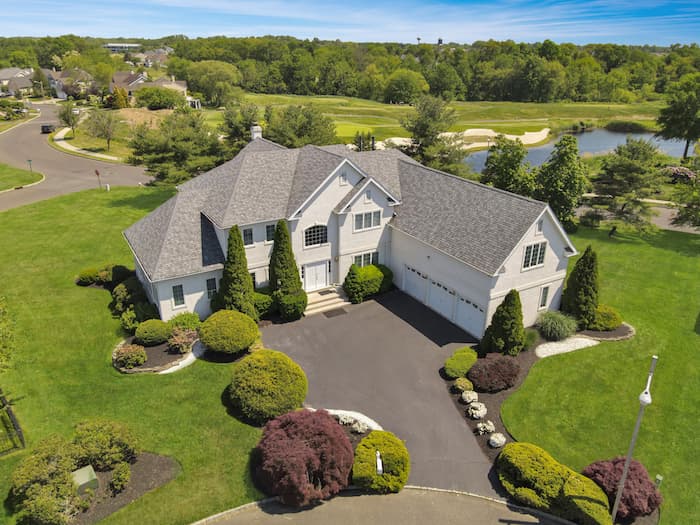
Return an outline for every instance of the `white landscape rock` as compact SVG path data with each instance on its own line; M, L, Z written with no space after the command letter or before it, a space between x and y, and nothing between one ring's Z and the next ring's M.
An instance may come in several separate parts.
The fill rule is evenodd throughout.
M593 346L599 344L599 341L585 337L574 336L561 341L544 343L538 346L535 351L536 355L541 358L559 354L571 352L576 350Z
M467 407L466 412L469 417L476 420L481 419L485 417L487 413L487 409L484 403L478 402L473 402Z
M480 435L486 434L490 434L495 432L495 424L490 420L483 422L479 422L477 425L477 433Z
M494 433L489 436L488 442L489 446L493 448L500 448L504 446L506 442L505 436L501 433Z
M470 404L478 401L478 393L477 393L473 391L464 391L461 395L461 401L466 404Z

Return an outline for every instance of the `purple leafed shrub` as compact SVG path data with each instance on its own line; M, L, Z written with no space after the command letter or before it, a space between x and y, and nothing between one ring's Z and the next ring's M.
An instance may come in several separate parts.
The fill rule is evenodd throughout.
M662 502L662 496L653 482L644 466L638 461L632 459L630 466L623 493L618 510L617 519L635 518L643 515L647 515L654 511ZM611 460L606 460L595 462L585 467L582 473L601 487L608 497L612 506L616 496L617 490L624 466L625 457L618 457Z
M473 384L475 390L479 392L497 392L512 387L517 379L520 368L514 357L496 354L491 354L484 358L478 359L468 372L467 377Z
M269 495L277 495L284 504L300 507L331 497L347 486L353 463L353 449L351 443L339 424L325 411L321 410L314 412L307 410L286 413L267 423L263 430L263 434L254 454L253 466L254 478L261 489Z

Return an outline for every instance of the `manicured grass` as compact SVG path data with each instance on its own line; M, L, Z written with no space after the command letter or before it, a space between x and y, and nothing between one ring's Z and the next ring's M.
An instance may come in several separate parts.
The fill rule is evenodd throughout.
M76 129L76 133L74 138L71 130L64 137L65 142L74 146L85 150L89 152L103 154L113 156L125 160L130 156L132 151L128 144L132 134L130 127L122 122L118 127L117 133L110 143L110 149L107 150L106 140L90 136L84 129L85 124L83 124Z
M122 336L118 320L111 317L108 308L110 293L99 289L78 287L72 282L81 268L112 262L134 266L121 231L168 198L172 190L144 188L114 188L109 193L96 190L74 194L0 213L0 244L13 248L0 251L0 283L15 320L17 349L12 368L0 376L0 384L12 405L28 440L29 450L49 434L71 435L75 424L84 418L104 417L127 423L142 440L145 449L174 457L183 469L173 482L147 495L103 522L110 524L183 524L261 497L249 479L248 456L261 432L228 416L220 397L230 382L231 366L200 362L172 375L120 375L109 363L112 349ZM0 499L8 494L11 472L27 450L0 459ZM15 522L6 509L0 511L1 523Z
M639 407L638 396L644 387L652 354L659 355L659 360L652 389L653 404L646 409L634 456L644 463L652 477L660 473L664 478L661 490L665 498L661 515L663 524L695 524L700 522L700 500L697 496L697 473L700 469L700 458L697 453L698 411L700 404L700 363L700 236L666 231L645 237L630 233L608 240L606 228L599 231L582 228L572 237L579 251L591 243L598 254L600 276L601 302L615 307L638 332L632 340L602 343L591 348L540 360L532 369L523 386L502 406L502 417L509 431L517 440L532 442L543 447L559 460L579 471L591 462L626 454Z
M10 189L19 186L23 186L41 180L42 176L36 172L20 169L3 164L0 164L0 191Z

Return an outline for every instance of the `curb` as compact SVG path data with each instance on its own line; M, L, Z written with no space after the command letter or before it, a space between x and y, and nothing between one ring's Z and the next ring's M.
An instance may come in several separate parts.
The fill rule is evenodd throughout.
M125 164L124 159L110 155L94 154L86 150L64 143L64 137L71 128L65 127L60 130L48 138L49 145L62 152L91 159L104 162L120 164Z
M37 185L45 181L46 177L41 173L40 172L41 177L42 178L38 181L28 184L11 188L4 190L0 190L0 194L1 194L30 187Z
M38 112L38 113L30 118L11 127L5 130L0 132L0 135L4 134L30 122L41 116L41 112Z

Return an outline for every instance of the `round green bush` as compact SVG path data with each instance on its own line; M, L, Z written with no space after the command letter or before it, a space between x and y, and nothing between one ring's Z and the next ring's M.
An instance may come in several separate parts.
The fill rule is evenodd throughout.
M546 311L539 315L537 322L537 326L542 336L549 341L559 341L571 336L576 332L577 326L577 322L574 318L560 312L554 311Z
M78 276L76 283L81 286L88 286L94 284L98 281L98 276L99 270L96 268L92 267L81 270Z
M277 307L271 293L263 293L259 291L253 291L253 300L256 311L261 319L268 317L276 312Z
M355 457L352 474L353 483L361 487L382 493L399 492L406 484L410 471L410 456L405 444L393 434L387 431L372 431L369 435L362 439L355 450ZM383 468L383 474L377 474L377 464L376 451L380 452Z
M471 381L465 377L458 377L454 382L452 386L453 391L460 393L467 391L473 391L474 387Z
M169 320L167 322L171 329L177 328L189 330L197 330L201 324L201 321L197 313L187 312L183 312L173 317Z
M476 351L469 347L464 347L456 350L445 362L444 368L446 376L452 379L460 377L465 377L470 368L473 366L477 359L477 355Z
M118 367L128 369L143 365L147 360L147 355L143 346L137 345L124 345L116 349L114 359L115 363Z
M300 319L303 315L308 303L307 293L302 290L293 294L283 294L278 290L272 295L278 306L280 314L283 320L290 321Z
M230 395L233 406L241 412L244 416L257 423L263 423L278 416L299 408L302 404L307 394L308 384L306 376L301 367L285 354L276 350L263 349L250 354L234 364L232 381L230 387Z
M172 330L167 323L158 319L149 319L139 324L135 332L135 341L139 344L146 346L155 346L167 341L171 334Z
M130 481L131 472L129 464L125 462L120 462L114 468L112 474L112 478L110 482L110 487L115 494L122 492L126 488Z
M200 340L211 351L233 354L239 353L249 348L258 337L259 331L256 323L248 316L239 312L230 310L221 310L211 315L200 327L199 332Z
M80 422L77 426L74 441L76 449L77 462L79 467L91 465L98 471L108 470L124 462L133 462L140 450L137 439L127 426L118 422L98 419Z
M131 304L120 316L120 322L122 329L126 332L130 334L134 334L139 324L136 315L134 308Z
M589 327L590 330L599 331L611 331L617 329L622 323L622 318L618 312L613 308L607 305L599 304L596 309L594 322Z

